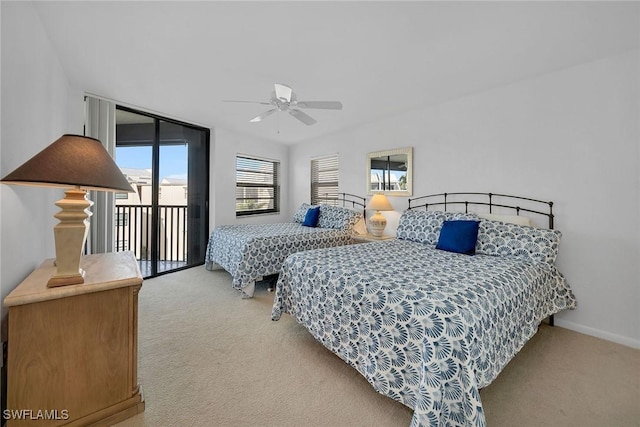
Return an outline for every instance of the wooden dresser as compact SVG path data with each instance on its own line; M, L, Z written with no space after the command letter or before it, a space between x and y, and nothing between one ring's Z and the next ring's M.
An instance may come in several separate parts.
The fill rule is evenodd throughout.
M142 285L142 277L132 251L84 256L80 265L86 272L84 284L47 288L47 280L54 272L53 260L46 260L3 300L9 311L7 409L10 415L7 426L61 426L110 425L144 411L144 400L137 376L138 293Z

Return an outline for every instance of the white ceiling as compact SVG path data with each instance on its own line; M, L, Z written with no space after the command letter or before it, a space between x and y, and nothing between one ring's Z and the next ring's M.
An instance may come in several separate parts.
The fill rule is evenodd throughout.
M35 3L45 29L73 87L174 118L206 126L219 127L283 143L293 143L449 100L640 47L640 2L323 2L233 2L203 1L149 2L47 1ZM344 106L342 111L304 110L319 122L308 127L287 114L272 115L259 124L247 120L266 110L266 105L223 103L225 99L267 101L275 83L290 84L301 100L340 100Z

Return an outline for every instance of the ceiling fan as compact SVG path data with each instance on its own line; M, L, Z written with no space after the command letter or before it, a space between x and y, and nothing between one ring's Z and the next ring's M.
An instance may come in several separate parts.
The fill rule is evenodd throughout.
M250 101L226 100L223 102L231 102L252 103L271 106L272 108L249 120L252 123L260 122L267 117L276 112L281 111L286 111L291 115L306 125L312 125L316 123L316 120L299 109L300 108L342 110L342 103L338 101L298 101L296 95L290 87L286 85L276 83L270 99L268 102Z

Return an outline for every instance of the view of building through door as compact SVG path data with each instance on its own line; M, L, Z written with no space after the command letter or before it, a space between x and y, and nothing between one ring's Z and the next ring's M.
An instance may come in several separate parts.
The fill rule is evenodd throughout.
M115 237L117 250L130 250L134 252L143 276L148 277L204 263L208 226L208 158L209 130L121 107L116 108L116 140L115 161L132 185L134 193L116 193Z

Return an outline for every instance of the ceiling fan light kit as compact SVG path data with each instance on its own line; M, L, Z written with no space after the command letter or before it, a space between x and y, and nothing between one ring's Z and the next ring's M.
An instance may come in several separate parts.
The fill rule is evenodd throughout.
M296 95L290 87L286 85L276 83L269 102L227 100L223 102L231 102L252 103L264 105L270 105L274 107L249 120L249 122L256 123L261 121L276 112L282 111L286 111L292 116L306 125L313 125L318 121L299 109L301 108L337 110L342 110L342 103L338 101L298 101Z

